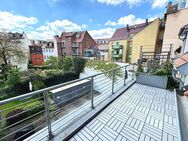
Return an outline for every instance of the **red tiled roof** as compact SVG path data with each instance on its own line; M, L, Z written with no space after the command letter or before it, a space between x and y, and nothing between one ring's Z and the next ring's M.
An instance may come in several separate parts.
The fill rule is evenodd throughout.
M186 52L186 53L173 60L174 64L176 67L177 68L187 63L188 63L188 52Z
M67 37L75 35L76 37L76 34L80 34L80 36L79 37L74 39L73 42L82 42L83 39L86 31L80 31L78 32L63 32L61 35L61 39L63 39Z
M142 24L138 24L131 26L129 26L129 30L128 31L127 27L116 29L116 30L111 39L111 40L115 40L128 39L131 34L133 34L133 35L137 33L146 27L148 25L145 23L140 23ZM148 23L149 24L152 22Z

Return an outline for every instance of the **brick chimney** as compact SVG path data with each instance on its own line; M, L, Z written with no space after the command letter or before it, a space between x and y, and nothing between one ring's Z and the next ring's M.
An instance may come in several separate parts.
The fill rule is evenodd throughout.
M127 31L131 30L129 28L129 24L127 24L126 29L127 27Z
M146 19L145 21L146 27L148 24L148 19Z

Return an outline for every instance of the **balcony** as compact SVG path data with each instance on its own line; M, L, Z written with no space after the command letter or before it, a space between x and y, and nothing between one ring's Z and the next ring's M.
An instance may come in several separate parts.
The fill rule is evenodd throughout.
M112 48L115 49L122 49L123 47L123 45L112 45Z
M113 54L113 58L121 58L122 56L122 54Z
M74 48L78 48L79 46L79 44L77 43L73 43L72 46Z
M4 135L0 136L0 140L12 140L16 133L30 125L34 125L30 132L25 133L19 138L24 137L25 141L35 141L37 140L46 141L50 139L56 141L69 140L71 141L84 140L107 140L111 141L116 140L133 140L137 141L152 140L164 141L179 140L181 139L180 132L177 104L175 93L167 90L158 88L136 83L135 82L136 77L134 71L134 65L129 65L118 68L84 78L72 81L47 88L5 100L0 101L0 106L14 101L26 99L43 99L43 110L22 119L7 127L5 126L1 126L1 131ZM1 110L1 113L7 113L11 108ZM6 119L2 118L0 124L5 124ZM36 107L31 107L32 110L42 105L36 105ZM21 105L14 105L14 107L18 107ZM24 100L21 104L25 105ZM21 113L16 113L18 114L13 116L17 116Z

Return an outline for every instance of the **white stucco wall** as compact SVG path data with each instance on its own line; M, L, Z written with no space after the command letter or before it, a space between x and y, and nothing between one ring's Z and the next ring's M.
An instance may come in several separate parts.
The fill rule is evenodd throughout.
M11 65L17 66L17 68L18 68L22 71L27 71L28 69L28 65L30 56L29 49L30 41L26 35L25 33L23 34L24 38L19 40L21 41L21 43L21 45L20 43L21 47L23 50L26 56L25 60L21 61L23 62L19 62L12 60L10 60Z
M188 17L188 8L184 8L186 9L182 9L177 12L172 14L168 14L167 17L166 21L164 34L163 41L163 45L162 50L164 51L169 49L171 43L173 46L173 51L179 47L181 44L182 46L182 41L179 39L178 34L180 30L184 25L188 24L188 18L185 17Z
M44 61L46 62L47 61L49 57L54 56L52 57L57 57L55 53L55 49L53 48L47 48L43 47L42 49Z

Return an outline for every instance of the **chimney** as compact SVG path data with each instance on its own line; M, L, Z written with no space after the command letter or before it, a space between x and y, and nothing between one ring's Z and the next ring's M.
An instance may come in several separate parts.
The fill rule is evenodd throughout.
M127 27L127 31L129 31L129 24L127 24L126 29Z
M146 27L148 24L148 19L146 19L145 21Z
M166 5L167 10L167 14L169 10L170 12L170 7L172 6L172 2L168 2L167 7Z

